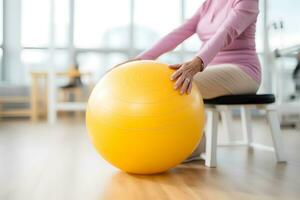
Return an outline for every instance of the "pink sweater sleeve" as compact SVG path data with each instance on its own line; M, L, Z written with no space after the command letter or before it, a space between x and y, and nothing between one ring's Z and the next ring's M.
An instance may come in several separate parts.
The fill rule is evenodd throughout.
M202 48L198 51L197 56L204 62L204 66L207 66L213 59L217 54L223 48L227 46L235 39L252 23L256 20L258 13L258 0L237 0L233 6L231 11L215 34L207 41L203 44Z
M197 25L199 21L200 16L203 11L205 7L205 2L204 2L194 15L183 24L168 34L160 40L150 49L138 55L136 58L153 60L157 58L163 54L170 51L174 49L181 43L186 39L193 35L196 31Z

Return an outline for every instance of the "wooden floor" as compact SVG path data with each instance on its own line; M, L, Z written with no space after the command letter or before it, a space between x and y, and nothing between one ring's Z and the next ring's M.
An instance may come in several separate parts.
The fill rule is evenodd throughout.
M33 124L27 121L9 122L0 121L0 200L7 200L128 200L163 200L167 199L176 200L240 200L267 200L271 199L300 200L300 130L284 130L285 143L288 154L288 164L276 164L273 152L258 150L248 150L244 147L218 147L218 168L212 169L204 167L202 162L182 165L164 174L149 176L130 175L119 171L108 164L97 155L89 141L82 121L65 121L51 126L45 123ZM266 129L262 122L257 122L263 128L259 128L262 134Z

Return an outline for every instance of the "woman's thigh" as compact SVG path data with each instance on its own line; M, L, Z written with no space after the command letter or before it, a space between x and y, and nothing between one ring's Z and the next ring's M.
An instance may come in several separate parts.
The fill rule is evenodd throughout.
M208 99L213 98L219 96L227 95L244 94L256 93L259 87L259 83L258 83L236 65L228 64L220 64L222 65L209 66L202 72L195 75L194 80L204 99Z

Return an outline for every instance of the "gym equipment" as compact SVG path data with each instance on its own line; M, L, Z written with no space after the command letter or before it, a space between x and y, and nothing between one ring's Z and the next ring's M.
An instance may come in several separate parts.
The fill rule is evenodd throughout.
M185 94L183 95L173 89L174 82L170 80L171 74L175 71L170 69L167 64L151 61L134 61L115 68L107 73L94 88L88 102L86 116L86 123L89 135L93 144L99 153L103 158L116 167L126 172L140 174L151 174L163 172L179 164L191 154L202 137L204 124L204 104L200 93L194 84L190 95Z

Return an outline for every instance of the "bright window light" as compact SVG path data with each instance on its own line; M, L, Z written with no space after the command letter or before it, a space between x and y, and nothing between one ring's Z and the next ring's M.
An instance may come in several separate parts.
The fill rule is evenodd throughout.
M299 34L300 36L299 16L300 0L290 0L288 1L269 1L269 16L270 30L270 43L271 49L288 47L300 44L300 39ZM280 21L284 22L283 23L283 29L280 28Z
M81 48L98 48L102 47L119 48L126 48L129 46L128 35L128 30L130 13L130 7L129 0L75 0L75 46Z
M22 46L33 46L37 47L42 46L48 46L49 44L50 22L50 0L23 0L22 3L22 33L21 40Z
M151 47L158 39L174 29L181 23L180 13L181 14L180 4L180 0L153 0L149 1L141 0L135 0L134 16L135 30L135 47L139 49L146 49Z

